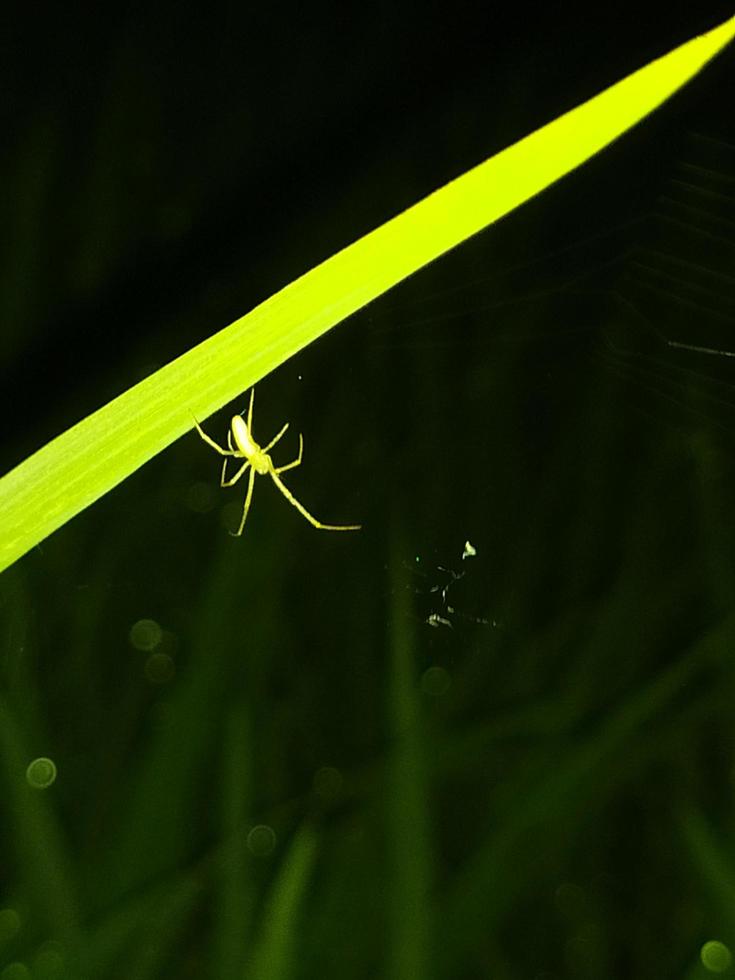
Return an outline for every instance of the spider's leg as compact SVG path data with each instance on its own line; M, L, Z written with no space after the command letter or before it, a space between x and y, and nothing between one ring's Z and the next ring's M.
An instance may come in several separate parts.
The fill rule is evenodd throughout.
M267 453L280 439L285 433L289 426L289 423L286 423L278 433L271 441L268 445L263 448L262 452Z
M221 455L226 456L234 455L233 451L224 449L209 436L203 430L196 419L192 416L194 420L196 428L201 438Z
M295 497L282 481L274 469L269 471L271 477L278 488L286 498L315 528L325 530L341 531L356 530L361 529L361 525L335 525L325 524L319 521L312 515L305 508Z
M252 421L254 398L254 386L252 386L248 412L248 430L252 439Z
M220 487L223 487L233 485L230 483L225 482L227 458L224 458L221 474ZM227 437L229 450L235 457L237 454L233 445L231 429L228 429Z
M303 438L301 434L299 437L300 441L300 446L298 458L289 464L275 468L275 473L279 474L285 471L296 467L301 464L303 452Z
M240 478L250 464L250 460L247 460L238 470L233 477L226 481L224 480L225 472L225 468L228 461L226 458L224 461L220 486L223 488L233 486Z
M245 499L241 521L237 532L230 532L232 536L238 536L242 535L250 507L253 492L254 482L256 474L255 469L251 469L249 477L247 493Z

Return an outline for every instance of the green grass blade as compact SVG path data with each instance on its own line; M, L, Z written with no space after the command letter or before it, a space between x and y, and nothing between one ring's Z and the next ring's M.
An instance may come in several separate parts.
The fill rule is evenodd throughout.
M28 749L22 724L5 698L0 698L0 783L7 814L4 820L4 829L16 852L25 892L31 899L33 917L51 937L67 941L75 939L79 926L78 895L69 851L48 790L40 791L29 786L24 775L26 767L32 756Z
M732 858L732 847L723 843L704 815L691 805L681 814L680 822L683 839L689 851L692 862L700 873L703 882L713 899L713 903L720 913L719 925L725 926L728 931L735 930L735 865Z
M125 966L125 980L155 980L163 975L165 965L174 952L186 939L185 930L191 919L201 895L201 883L192 876L184 876L168 892L164 901L155 908L136 936L134 948Z
M686 43L482 163L306 273L240 319L142 381L46 445L0 480L0 513L4 516L0 544L0 571L192 428L192 416L207 417L316 338L405 278L519 206L590 158L661 104L715 56L735 36L735 16L713 30Z
M606 770L605 792L612 793L616 779L626 779L646 761L635 750L635 739L691 683L703 666L717 661L729 647L735 619L731 616L699 639L675 661L647 683L624 698L592 732L546 759L531 759L519 773L510 795L498 803L498 820L454 880L441 922L452 943L438 949L445 968L463 958L470 960L489 934L493 934L520 896L532 886L540 866L536 856L540 853L564 853L570 822L588 807L592 790L605 766L618 759L617 769ZM503 882L503 891L493 886L496 882Z
M252 757L253 743L249 706L243 697L229 713L225 729L220 828L225 844L217 864L215 901L216 912L213 925L213 960L211 975L215 980L229 980L242 975L246 956L246 947L251 934L252 912L255 905L255 885L253 871L246 844L244 830L248 817L252 811Z
M431 935L430 894L433 866L429 817L430 809L425 736L420 709L415 657L415 625L412 615L408 577L400 562L401 550L396 544L392 564L392 605L389 642L391 665L389 685L389 728L391 736L391 750L388 762L388 783L386 795L390 857L389 920L390 937L387 976L396 980L425 980L430 974L431 953L430 944Z
M233 614L231 607L240 608L241 597L230 585L238 576L238 557L234 549L221 547L207 577L187 664L168 700L166 719L153 733L135 773L119 804L120 828L105 860L99 862L101 873L98 883L101 893L125 895L191 860L194 836L192 825L180 815L195 812L205 788L208 770L207 763L217 735L222 702L227 688L226 652L228 648L227 624ZM220 651L217 657L212 656L212 650Z
M186 940L184 932L201 899L202 883L195 872L186 872L154 888L108 910L101 920L88 928L71 957L70 972L63 974L78 980L98 980L123 976L128 980L149 980L164 975L164 967L174 951Z
M251 961L245 973L247 980L286 980L294 975L296 946L297 917L300 910L305 889L309 882L315 861L317 840L314 831L306 827L298 832L291 845L269 895L263 915L259 935Z

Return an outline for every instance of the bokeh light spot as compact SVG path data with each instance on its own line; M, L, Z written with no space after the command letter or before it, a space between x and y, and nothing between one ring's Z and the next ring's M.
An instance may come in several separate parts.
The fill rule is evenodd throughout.
M275 848L276 844L276 836L274 831L269 825L255 825L249 832L247 836L247 845L249 850L255 855L259 857L269 856Z
M163 633L161 626L155 621L151 619L142 619L134 623L130 630L129 635L130 642L132 646L139 650L146 651L152 651L160 644Z
M197 513L205 514L211 512L217 504L218 500L217 490L213 484L202 481L198 481L190 486L186 492L185 501L189 509Z
M36 789L45 789L51 786L55 782L57 774L57 769L55 763L50 758L44 757L40 757L33 760L28 766L26 772L26 778L29 785Z
M0 909L0 943L6 942L14 937L20 929L21 925L21 920L20 916L16 910L11 908Z
M242 499L238 502L230 501L221 508L220 513L220 521L225 530L234 534L237 530L242 516L243 506Z
M0 980L31 980L32 975L28 967L23 962L13 962L4 967L0 975Z
M175 665L173 660L168 654L160 652L155 652L148 657L145 664L145 676L152 684L164 684L172 680L175 674Z
M589 924L565 943L565 951L568 962L574 975L593 975L593 969L599 953L599 942L598 931L594 924Z
M728 969L732 963L732 956L728 947L722 942L716 940L712 940L705 943L702 947L700 953L701 961L705 968L711 972L717 973L721 973Z
M34 980L56 980L64 975L65 964L61 946L52 940L42 945L32 962L32 972Z

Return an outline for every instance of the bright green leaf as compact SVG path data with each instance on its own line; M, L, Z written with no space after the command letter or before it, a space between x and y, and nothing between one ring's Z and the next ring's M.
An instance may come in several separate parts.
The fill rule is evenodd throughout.
M735 16L713 30L686 43L482 163L306 273L240 319L142 381L46 445L0 480L0 511L3 523L0 541L0 569L6 567L193 427L192 414L203 420L333 326L433 260L493 223L596 154L674 94L735 36Z

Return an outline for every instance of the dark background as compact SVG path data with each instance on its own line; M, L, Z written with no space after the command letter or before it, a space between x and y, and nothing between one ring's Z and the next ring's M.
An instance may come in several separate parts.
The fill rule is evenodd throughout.
M305 460L288 485L322 521L363 523L358 535L317 533L263 480L241 540L225 533L239 518L243 489L218 490L218 459L191 433L5 572L0 581L0 968L3 980L34 978L520 978L700 977L703 943L735 944L734 659L735 362L666 343L735 350L735 62L730 49L657 113L564 181L338 327L259 384L254 427L263 440L286 420L305 435ZM0 266L0 463L4 472L80 418L248 310L302 272L468 168L732 13L728 4L531 9L461 3L258 6L202 5L9 5L2 31L2 254ZM50 756L59 774L48 790L28 786L25 767ZM206 423L218 439L245 396ZM277 459L296 454L293 430Z

